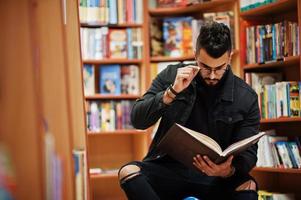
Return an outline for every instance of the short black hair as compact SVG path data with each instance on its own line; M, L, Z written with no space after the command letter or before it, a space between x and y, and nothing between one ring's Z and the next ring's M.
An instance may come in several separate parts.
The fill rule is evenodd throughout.
M199 35L198 36L196 46L196 54L198 55L199 51L203 48L207 53L209 55L214 58L218 58L224 54L227 50L230 53L232 49L231 38L230 30L228 26L222 23L219 23L214 21L210 21L205 23L205 24L201 26Z

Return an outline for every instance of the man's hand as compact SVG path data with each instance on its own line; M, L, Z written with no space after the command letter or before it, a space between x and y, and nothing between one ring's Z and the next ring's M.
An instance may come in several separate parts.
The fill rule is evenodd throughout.
M178 93L179 93L188 87L193 79L198 73L200 69L198 66L197 66L190 65L182 68L178 68L177 70L177 74L173 85L173 89Z
M232 175L234 169L233 168L231 164L232 164L232 162L233 156L230 156L225 162L218 165L214 163L206 156L200 157L202 156L198 155L193 158L194 160L193 165L197 167L197 169L198 169L207 175L210 176L228 177L228 176Z

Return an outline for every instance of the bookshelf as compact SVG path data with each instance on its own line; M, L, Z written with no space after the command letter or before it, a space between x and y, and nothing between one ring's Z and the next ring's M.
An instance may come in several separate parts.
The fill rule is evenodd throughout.
M301 2L294 0L280 0L275 2L245 11L240 12L240 35L241 45L240 49L246 49L240 52L242 77L247 73L251 73L266 72L264 73L276 72L283 73L283 81L301 81L300 64L300 55L289 55L278 61L270 61L263 63L256 63L248 64L246 51L247 51L246 37L247 27L267 24L278 23L285 20L296 22L299 27L297 31L300 31L301 15ZM255 177L259 184L259 188L263 190L267 190L271 192L294 193L297 200L301 198L301 194L297 183L301 181L301 169L295 169L287 168L289 169L266 167L255 167L252 171L252 175ZM290 138L297 136L301 136L301 117L279 117L281 118L262 119L261 122L260 129L263 130L275 129L278 136L286 136ZM300 39L296 42L300 44Z
M0 115L1 121L0 141L7 149L11 156L15 181L14 199L75 199L76 184L74 172L74 163L72 157L72 149L85 148L86 144L84 129L84 104L81 98L83 94L80 59L78 23L77 18L77 3L69 0L62 8L62 1L58 0L50 1L6 1L1 6L1 16L8 20L3 21L4 28L0 36L1 48L1 96L0 101L3 108ZM55 178L57 182L49 180Z
M238 75L240 74L239 41L239 17L238 13L239 9L238 0L219 0L200 3L191 5L184 7L156 7L156 4L154 0L148 0L148 7L146 8L144 28L147 29L147 36L151 37L150 25L153 19L157 20L162 21L166 18L188 17L192 17L195 19L203 19L203 13L211 13L231 11L233 12L233 16L230 20L233 27L234 27L232 31L234 41L232 61L232 69L234 73ZM160 55L153 56L151 52L152 45L150 40L146 44L148 49L146 61L147 65L151 67L146 69L146 74L148 75L147 80L148 86L151 83L153 76L152 70L152 64L159 65L160 63L177 62L194 61L194 57L193 53L191 54L174 57L170 56Z
M140 14L137 12L119 12L125 8L129 10L135 9L132 6L134 1L119 1L114 1L110 1L110 5L103 3L100 5L89 5L83 6L84 1L79 1L79 10L81 18L79 24L82 30L86 28L91 30L102 29L104 28L108 30L108 35L106 36L106 42L102 49L109 49L110 53L106 54L104 53L97 58L89 57L85 57L85 46L83 34L81 38L82 60L82 66L89 65L93 68L95 77L93 85L95 92L92 94L86 94L83 98L86 103L99 102L99 110L104 109L102 102L109 102L112 104L124 101L129 101L133 102L143 94L145 90L146 75L145 70L147 67L146 58L146 51L145 44L148 39L146 32L144 21L140 21L144 18L143 13L145 1L137 1L137 9L140 5ZM137 130L124 126L111 129L106 129L101 125L100 130L88 130L88 124L87 122L86 130L88 154L88 162L90 168L100 168L103 172L95 174L90 174L89 178L91 199L127 199L120 187L118 179L117 170L123 165L134 160L141 160L147 152L150 138L149 137L148 130L144 131ZM109 65L129 66L132 65L138 66L139 72L138 74L139 78L139 92L134 94L121 92L115 93L105 93L101 91L100 83L102 80L102 68ZM140 29L136 37L141 39L137 42L132 38L133 42L126 41L127 47L127 53L126 57L112 57L110 30L115 30L128 31L129 30ZM130 45L140 44L141 42L141 54L137 56L130 56ZM117 21L111 24L112 17L103 16L104 9L108 9L110 13L117 13ZM92 15L93 20L85 20L85 15L90 12L96 15ZM118 8L110 10L110 7L115 2ZM130 13L136 13L135 16L140 18L133 19ZM131 37L127 32L127 38ZM89 111L86 105L86 113ZM95 13L95 9L97 9L98 14Z

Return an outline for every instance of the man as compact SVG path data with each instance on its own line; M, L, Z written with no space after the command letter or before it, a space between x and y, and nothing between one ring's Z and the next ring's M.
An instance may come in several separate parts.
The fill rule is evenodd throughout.
M182 199L188 196L194 196L202 200L225 199L254 200L258 198L255 180L249 175L249 171L255 166L257 159L257 144L236 156L231 156L223 163L216 165L207 158L196 155L192 161L196 169L190 169L160 151L157 147L159 142L167 131L174 123L178 123L196 131L206 134L218 142L223 149L235 142L258 133L260 118L257 95L244 81L233 75L230 66L232 49L230 31L227 26L216 22L203 25L197 40L195 56L197 66L179 64L169 66L156 77L148 91L134 104L131 115L133 126L139 129L145 129L156 123L160 117L161 121L148 153L142 162L131 162L121 168L119 172L120 184L129 199L148 199L152 200L161 199Z

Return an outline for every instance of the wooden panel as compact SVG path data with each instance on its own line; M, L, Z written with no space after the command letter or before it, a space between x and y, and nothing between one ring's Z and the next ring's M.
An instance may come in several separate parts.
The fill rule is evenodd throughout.
M130 23L118 24L109 24L93 23L80 23L80 26L83 27L91 27L93 28L98 27L102 27L106 26L104 27L115 28L138 28L142 27L142 24L134 24Z
M99 167L103 169L115 169L120 167L128 162L135 160L133 152L133 144L132 135L118 135L118 137L113 137L110 135L104 135L100 137L89 137L88 141L89 153L89 159L90 167L94 168Z
M271 15L275 16L274 15L286 13L296 8L297 2L297 0L277 0L279 1L262 6L246 11L243 12L242 11L240 16L244 18L257 18L260 16L264 16L266 17Z
M43 171L41 164L43 161L41 151L42 146L41 139L42 138L41 127L37 125L39 121L38 116L38 102L36 98L37 85L36 78L36 73L34 63L34 53L32 50L31 38L32 34L31 19L32 18L30 7L33 5L26 1L9 0L11 1L1 1L0 12L1 19L5 19L2 23L3 27L0 33L0 64L1 68L0 77L0 103L1 107L0 118L1 123L0 130L0 143L6 145L11 156L12 163L15 170L16 182L17 183L15 199L27 199L38 200L43 199L44 195Z
M100 64L139 64L143 61L139 59L117 59L105 58L107 59L97 60L83 60L83 63L86 64L95 64L93 65Z
M69 94L69 98L71 114L70 118L71 118L73 137L73 148L77 148L86 149L85 127L83 89L83 79L81 58L80 49L80 40L78 12L78 6L77 1L67 1L67 23L65 26L65 32L67 51L68 64L66 67L66 73L68 74L69 86L68 90Z
M157 8L149 9L149 14L152 16L160 17L165 16L173 16L186 15L190 15L194 13L207 12L217 12L221 11L230 10L235 0L215 0L217 1L206 2L193 5L185 7L164 8Z
M94 94L96 95L86 96L85 99L88 100L124 100L126 99L131 100L135 100L141 96L137 95L130 95L124 94L118 95L102 94Z
M118 177L116 176L111 178L107 178L93 179L93 180L91 184L93 188L93 199L110 200L125 200L127 199L119 184Z
M300 175L296 176L296 174L292 173L283 173L263 172L252 172L252 176L256 179L259 185L259 189L263 190L267 190L272 192L289 193L293 193L295 194L297 198L295 199L300 199L300 186L296 183L300 183L301 179Z
M39 46L38 52L39 56L39 71L40 89L42 97L43 117L48 126L50 132L54 135L56 146L56 151L62 160L63 162L63 190L64 192L63 199L74 199L74 188L72 184L74 180L72 153L71 120L69 119L70 113L70 109L68 106L68 90L67 86L68 82L65 68L68 62L67 59L66 48L63 33L63 14L62 1L58 0L46 1L37 1L34 11L33 10L36 20L34 26L37 30L37 39Z

